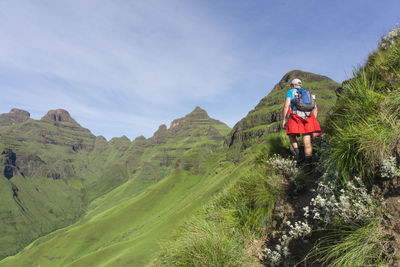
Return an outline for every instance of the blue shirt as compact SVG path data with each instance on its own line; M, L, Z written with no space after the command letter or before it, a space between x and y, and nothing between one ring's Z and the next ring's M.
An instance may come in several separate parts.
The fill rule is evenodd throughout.
M297 89L295 88L293 88L287 92L286 97L286 98L290 98L292 99L291 104L291 105L292 110L295 105L295 91L294 93L295 89L297 93ZM298 89L300 89L299 87Z

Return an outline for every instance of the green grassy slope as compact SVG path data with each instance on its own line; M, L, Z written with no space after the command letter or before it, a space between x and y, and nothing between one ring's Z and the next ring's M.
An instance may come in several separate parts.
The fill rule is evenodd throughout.
M0 197L2 201L0 208L0 258L15 253L24 246L39 236L68 225L75 221L82 213L85 202L82 178L78 175L83 166L83 157L93 146L94 136L87 130L75 123L65 122L36 121L29 118L29 113L14 109L10 113L0 115L0 166L2 172L0 176Z
M119 160L109 159L111 168L104 168L93 166L89 169L95 171L95 175L89 174L87 181L90 199L95 199L87 209L92 211L94 207L100 207L97 209L103 210L113 205L117 202L122 202L141 192L147 187L158 182L175 171L180 170L189 171L195 174L204 174L206 168L205 163L209 155L220 149L223 144L224 137L230 131L229 127L222 123L209 117L205 111L197 107L190 113L183 118L178 119L172 122L169 128L162 124L150 139L146 139L142 138L138 138L132 142L130 146L122 153L111 154L103 153ZM117 190L111 191L110 182L116 180L115 170L119 170L125 175L129 177L129 182ZM92 158L97 157L102 157L97 152L90 155L90 164L100 164L104 161L97 161ZM95 188L102 187L110 191L110 193L100 196L99 191ZM99 148L95 145L95 150Z
M247 116L238 122L233 128L227 139L226 143L230 146L245 149L255 142L260 142L270 133L280 131L282 119L282 109L286 93L290 88L290 81L295 78L300 78L303 83L303 87L312 90L312 93L316 95L319 116L318 119L323 122L328 111L335 101L336 97L335 90L341 85L327 77L307 72L297 70L293 70L284 75L282 79L274 87L270 93L260 101L254 109L249 112Z
M220 159L224 157L224 152L215 152L208 157L203 166L202 173L196 173L196 171L178 170L160 182L148 188L143 192L120 203L115 200L115 205L108 209L100 212L94 211L89 213L74 225L57 231L36 241L15 256L8 258L1 262L0 266L27 266L40 264L42 266L58 266L71 264L72 266L105 265L115 266L120 265L142 265L150 262L156 255L159 240L170 237L172 231L201 205L222 188L224 184L244 174L252 166L245 162L238 166ZM113 195L125 190L133 180L113 190ZM99 208L106 202L110 204L110 199L104 197L98 205Z
M49 127L47 140L51 140L51 144L43 143L42 131L29 133L35 135L38 141L32 143L32 152L55 153L55 159L51 156L47 158L52 164L43 168L57 166L56 161L62 160L56 170L64 170L71 165L73 175L65 175L68 171L62 172L62 182L79 193L82 201L90 203L85 209L87 213L76 223L47 235L35 241L15 256L9 257L0 262L0 266L40 266L137 265L150 264L157 255L160 239L170 239L173 231L226 185L251 174L254 168L253 157L262 148L254 140L260 137L252 130L260 128L267 139L264 123L274 128L279 94L277 89L271 92L277 98L265 97L249 115L238 124L247 127L238 129L243 133L249 133L250 139L235 139L233 134L229 135L235 144L229 151L223 147L223 143L230 130L226 125L209 117L205 111L197 107L194 111L183 118L173 121L168 129L164 124L148 139L140 137L131 142L125 137L112 139L109 143L103 137L76 137L71 138L59 133L61 125L65 125L66 131L74 126L74 122L59 122L55 124L28 120L22 123L38 123L37 128ZM323 111L324 99L329 103L334 97L336 83L325 77L310 75L316 79L307 80L307 76L295 76L319 88L323 84L331 89L321 90L319 106ZM229 162L226 157L237 147L235 140L247 140L246 147L254 145L238 163ZM51 131L55 131L64 139L61 143L51 139ZM13 131L17 124L9 124L9 131ZM273 153L274 145L272 138L269 149ZM20 146L19 140L14 140L15 147ZM23 153L24 149L17 151L17 156ZM44 146L37 150L38 144Z
M48 114L45 120L38 121L30 119L28 114L20 112L16 115L12 112L0 116L0 149L10 154L9 158L2 155L0 165L11 170L9 180L2 176L0 180L4 185L0 191L2 199L11 205L1 205L0 210L1 237L0 244L2 257L15 253L24 245L36 238L55 229L69 225L85 210L98 213L112 206L129 199L143 191L147 187L159 181L176 170L191 171L195 174L203 173L204 159L211 153L222 146L224 135L230 131L229 127L218 121L211 119L204 110L197 108L183 119L174 120L174 126L168 129L163 125L150 139L138 138L132 142L126 137L114 138L108 142L102 137L95 137L71 118L66 121L52 121ZM130 180L119 190L111 190ZM12 154L16 158L13 163L11 160ZM111 191L109 195L99 197ZM17 196L13 196L15 189Z

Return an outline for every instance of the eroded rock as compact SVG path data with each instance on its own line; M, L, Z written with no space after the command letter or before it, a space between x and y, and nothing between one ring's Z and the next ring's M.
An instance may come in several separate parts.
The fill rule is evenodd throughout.
M3 172L4 176L8 179L11 179L14 175L16 171L16 153L13 152L12 149L8 148L1 153L1 160L2 164L4 167Z
M46 115L41 118L41 121L64 122L68 122L76 124L79 124L70 116L69 112L63 109L57 109L55 110L50 110Z

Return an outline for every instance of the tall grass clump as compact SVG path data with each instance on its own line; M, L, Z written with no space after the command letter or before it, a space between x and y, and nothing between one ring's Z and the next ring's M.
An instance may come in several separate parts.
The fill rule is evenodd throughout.
M278 188L274 186L276 178L271 172L267 176L261 167L260 167L254 169L247 175L230 186L213 201L205 207L204 212L209 220L221 221L231 229L236 229L243 237L250 238L260 236L269 224L273 208L276 198L280 193Z
M162 255L160 258L160 265L165 266L248 266L253 263L253 259L243 252L244 240L239 236L225 227L220 223L205 220L205 219L196 218L182 228L181 236L176 241L164 243L162 250Z
M315 263L317 262L325 266L351 267L356 266L387 266L387 262L385 260L386 254L382 248L386 242L380 225L381 219L377 218L367 224L359 227L354 226L343 226L337 229L331 231L326 235L320 238L313 250L309 253L308 257L314 259L310 261Z

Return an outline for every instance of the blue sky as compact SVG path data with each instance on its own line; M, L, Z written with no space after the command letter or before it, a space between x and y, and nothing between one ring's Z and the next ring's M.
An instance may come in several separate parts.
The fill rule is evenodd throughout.
M0 0L0 113L5 113L14 107L29 110L33 119L40 119L49 109L64 108L83 126L89 129L96 135L102 135L108 138L125 135L132 139L141 134L149 138L161 123L169 125L172 120L183 116L199 106L207 110L210 116L226 123L231 127L252 109L289 70L298 69L328 76L339 82L350 77L353 67L364 63L369 53L375 49L380 38L400 22L400 0L383 1L355 0L341 1L315 0L293 1L284 0L276 1L207 1L153 0L139 1L117 0L113 1L95 0L44 0L30 1Z

